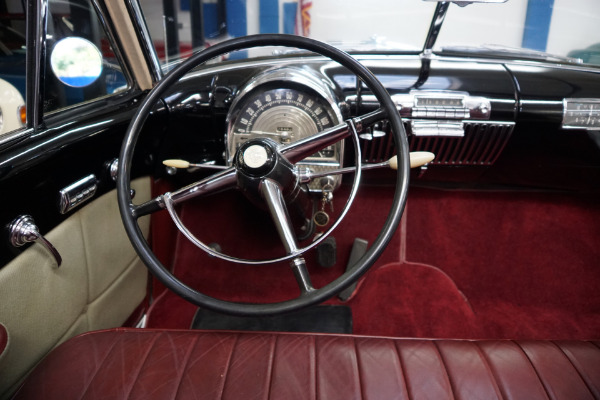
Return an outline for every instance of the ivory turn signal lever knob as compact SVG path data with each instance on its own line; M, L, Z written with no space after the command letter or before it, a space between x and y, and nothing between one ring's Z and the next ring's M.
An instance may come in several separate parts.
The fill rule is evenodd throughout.
M432 161L435 157L434 153L422 151L417 152L410 152L410 168L415 168L420 167L427 164ZM392 170L397 170L398 166L397 159L397 155L388 160L389 166Z
M200 164L190 163L189 161L178 159L167 159L162 162L165 166L180 169L186 169L192 167L211 169L223 169L228 168L225 166L209 164Z

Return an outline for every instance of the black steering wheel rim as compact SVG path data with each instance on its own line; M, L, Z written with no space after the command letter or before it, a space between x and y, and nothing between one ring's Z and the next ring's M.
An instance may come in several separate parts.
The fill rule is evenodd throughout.
M136 252L153 275L168 288L191 303L219 312L235 315L252 316L274 315L288 312L323 302L348 287L365 273L381 254L391 239L400 221L406 203L409 177L409 159L408 144L405 130L395 104L383 86L369 70L348 54L334 47L312 39L292 35L264 34L232 39L213 46L192 56L169 72L149 93L139 107L129 126L121 147L117 181L118 201L121 217L127 234ZM398 155L398 168L396 176L396 188L390 212L379 234L369 249L353 267L335 280L322 287L293 299L275 303L252 304L231 302L211 297L192 289L179 280L159 261L146 241L134 216L134 208L130 194L130 175L133 152L144 123L153 108L165 91L196 66L225 53L260 46L281 46L305 49L327 57L337 62L358 76L370 89L378 100L382 109L386 109Z

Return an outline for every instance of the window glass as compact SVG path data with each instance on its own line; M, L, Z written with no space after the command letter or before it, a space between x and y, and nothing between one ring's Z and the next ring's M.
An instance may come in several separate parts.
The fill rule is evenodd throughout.
M151 36L158 56L163 65L188 57L194 52L229 38L261 33L279 33L300 35L331 43L345 50L373 51L394 50L419 51L426 36L435 4L418 0L205 0L168 0L161 2L150 0L139 0ZM260 50L238 53L229 57L264 55Z
M0 4L0 134L10 132L25 126L25 88L26 30L26 20L22 1L7 1Z
M128 89L128 83L121 67L91 1L87 0L50 0L46 40L47 51L44 108L45 113L54 111L110 95Z
M436 45L436 49L445 49L462 48L466 51L503 55L514 58L537 56L543 58L571 57L583 63L600 65L600 40L596 32L600 23L600 5L598 0L547 0L523 1L510 0L502 4L473 4L462 8L452 4L449 10Z
M191 52L228 38L260 33L284 33L301 35L328 42L346 51L399 52L413 52L422 50L437 2L414 0L161 0L138 0L140 4L158 55L164 65L188 56ZM566 61L600 65L600 41L595 33L600 22L599 0L509 0L505 3L489 4L450 4L448 11L435 47L435 51L464 52L472 54L512 58L529 58L554 60L566 57L575 58ZM251 57L260 53L250 51L242 55Z

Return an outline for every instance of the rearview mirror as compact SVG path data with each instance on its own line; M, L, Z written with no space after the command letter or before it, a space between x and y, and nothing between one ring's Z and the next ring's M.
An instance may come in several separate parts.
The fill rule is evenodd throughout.
M102 55L96 46L88 40L78 37L67 37L57 42L53 48L50 61L52 70L57 78L66 85L79 88L88 86L97 80L102 72Z

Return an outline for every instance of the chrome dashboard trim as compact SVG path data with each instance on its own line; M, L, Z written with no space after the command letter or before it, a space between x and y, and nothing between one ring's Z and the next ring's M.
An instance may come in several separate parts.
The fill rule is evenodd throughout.
M422 118L456 120L470 119L477 120L489 120L491 115L491 101L487 98L479 96L470 96L467 92L414 90L407 94L396 94L391 96L395 103L400 114L404 118ZM361 104L376 107L380 104L373 95L361 95L360 100ZM448 106L443 104L434 105L418 105L423 100L431 101L432 103L459 102L461 106L454 104ZM358 95L350 95L345 98L347 103L355 105L358 100Z
M262 85L273 82L292 82L309 88L315 91L332 105L335 105L337 109L334 109L339 120L335 123L339 123L343 120L333 94L333 82L325 79L320 79L312 73L306 70L296 67L286 67L280 68L270 69L263 72L246 85L242 90L238 92L230 108L234 110L236 106L249 92ZM228 123L231 117L233 115L228 115Z
M571 129L600 130L600 98L565 98L563 101L563 110L562 129ZM587 120L585 122L577 123L580 117ZM590 107L589 109L585 109L585 105ZM575 117L576 121L572 121L573 117ZM584 107L583 110L579 107Z

